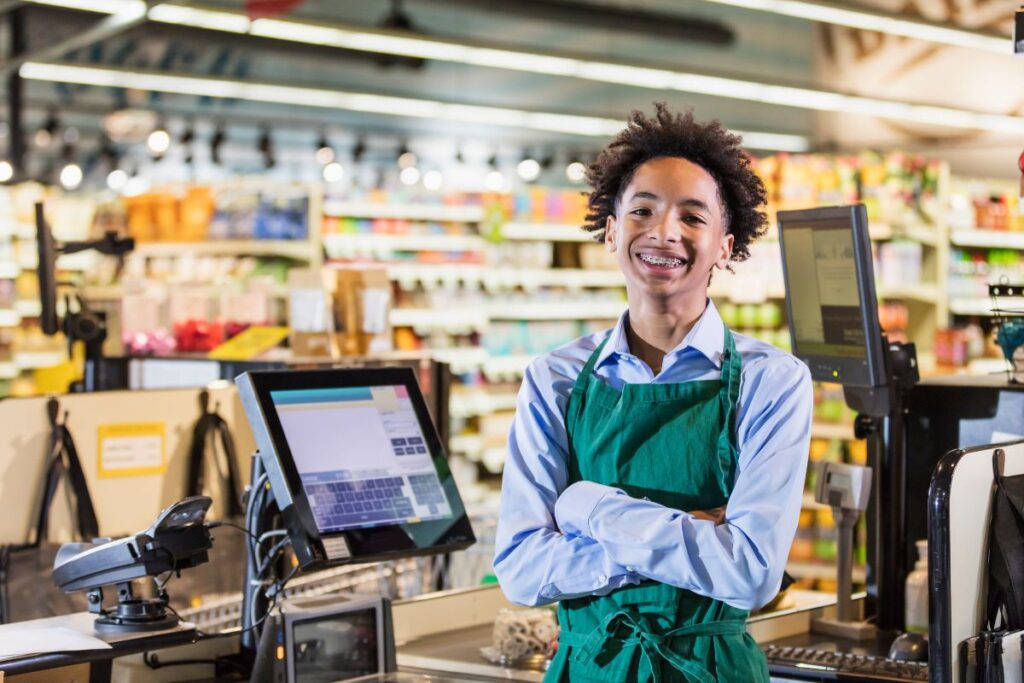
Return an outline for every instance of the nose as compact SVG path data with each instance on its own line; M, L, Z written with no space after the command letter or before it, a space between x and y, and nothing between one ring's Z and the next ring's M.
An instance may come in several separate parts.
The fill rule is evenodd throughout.
M649 240L670 244L679 244L682 240L682 231L679 222L673 212L666 212L663 218L652 227L648 235Z

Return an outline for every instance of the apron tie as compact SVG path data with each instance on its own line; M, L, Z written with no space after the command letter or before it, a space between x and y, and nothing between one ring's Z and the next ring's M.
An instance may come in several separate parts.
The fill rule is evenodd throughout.
M661 683L661 670L658 660L662 659L685 676L690 683L716 683L716 679L702 666L679 655L668 646L673 640L684 637L741 635L746 632L746 625L743 619L721 620L693 624L676 628L663 633L654 633L646 629L634 609L621 609L606 615L598 626L588 634L582 634L562 629L560 636L560 649L564 646L572 647L574 651L573 657L579 661L593 661L608 648L622 649L638 645L642 654L642 660L650 672L650 676L654 683ZM628 666L629 662L617 657L615 662Z

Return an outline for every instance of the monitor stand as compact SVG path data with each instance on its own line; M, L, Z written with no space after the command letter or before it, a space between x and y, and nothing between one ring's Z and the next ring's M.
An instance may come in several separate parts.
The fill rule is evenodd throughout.
M874 471L872 497L867 513L867 599L865 603L865 618L875 616L875 623L880 631L899 631L903 621L906 532L905 524L906 406L909 392L920 378L915 345L911 343L889 342L884 333L882 338L887 386L867 389L844 386L844 396L848 405L858 412L854 427L856 439L867 439L868 463Z

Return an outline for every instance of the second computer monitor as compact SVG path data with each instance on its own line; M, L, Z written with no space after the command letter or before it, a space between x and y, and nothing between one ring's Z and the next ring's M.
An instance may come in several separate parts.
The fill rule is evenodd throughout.
M850 387L879 387L885 384L882 338L878 317L871 250L866 213L863 205L778 212L779 236L782 249L787 308L793 353L808 365L814 380L838 383Z

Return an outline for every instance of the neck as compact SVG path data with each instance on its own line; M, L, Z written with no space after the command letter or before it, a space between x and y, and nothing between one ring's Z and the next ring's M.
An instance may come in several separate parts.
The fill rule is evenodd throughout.
M626 331L631 352L649 365L655 373L660 371L665 354L678 346L700 318L706 307L706 296L702 296L699 301L695 299L686 306L673 305L669 306L667 302L645 301L629 302L629 324Z

